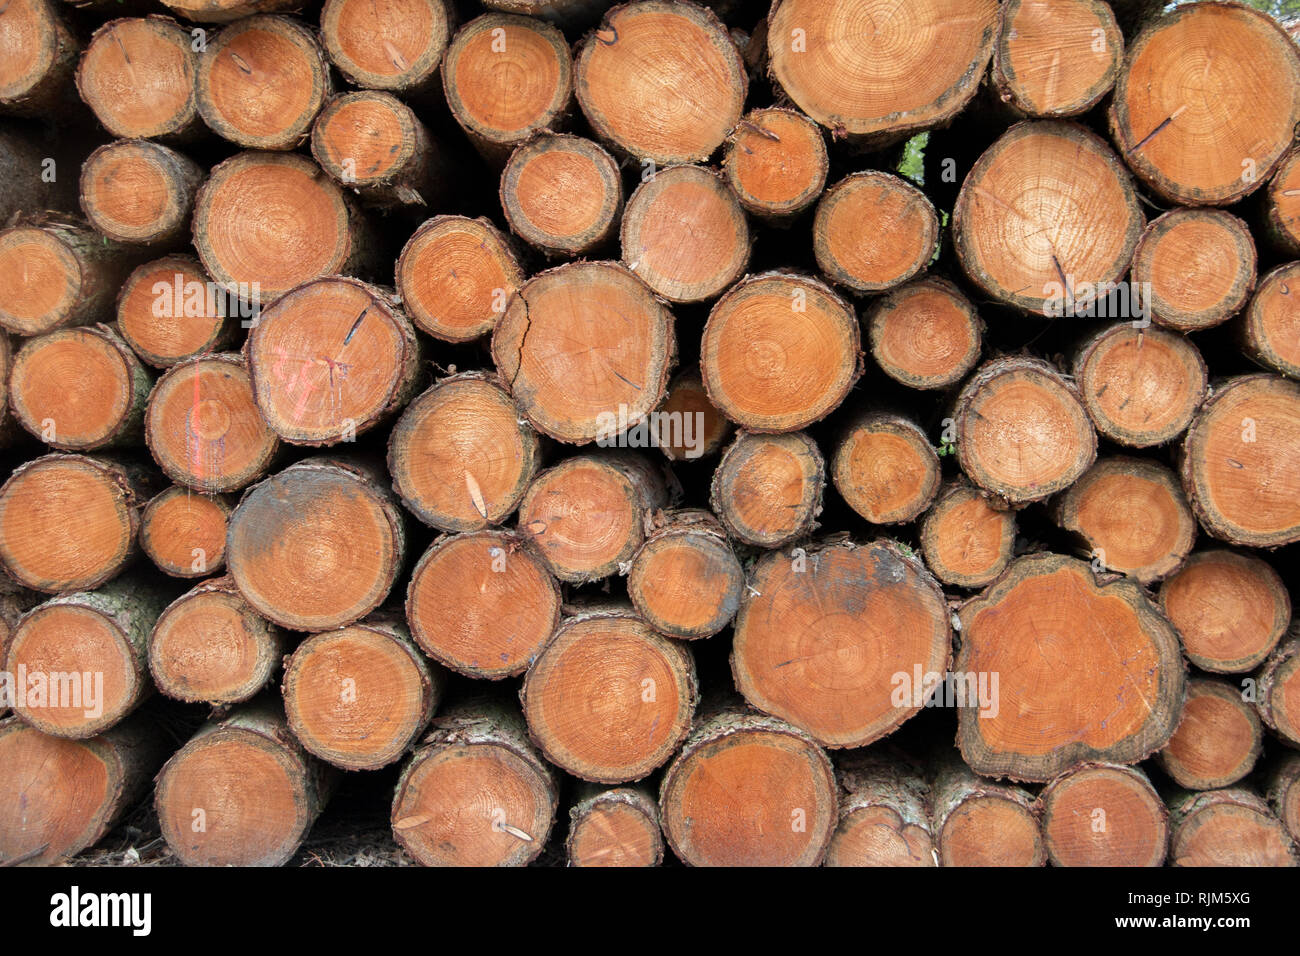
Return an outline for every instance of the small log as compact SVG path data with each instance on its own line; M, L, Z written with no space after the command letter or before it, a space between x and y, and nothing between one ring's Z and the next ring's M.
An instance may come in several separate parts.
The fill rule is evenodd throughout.
M151 394L145 418L145 438L154 459L170 480L201 493L220 493L240 490L267 472L281 445L278 437L265 423L256 404L247 367L239 353L222 353L214 355L203 355L177 363L160 377Z
M154 382L130 348L109 325L64 329L29 339L14 357L9 378L9 402L15 421L51 448L67 451L84 451L141 443L144 408Z
M507 162L500 182L500 200L511 229L527 242L551 256L584 256L607 244L613 237L623 208L622 186L618 166L609 153L592 141L574 135L543 132L515 150Z
M95 589L116 576L136 556L140 511L151 495L153 476L143 469L107 458L53 453L19 465L0 489L0 564L21 585L50 594Z
M1243 221L1221 210L1197 208L1176 208L1158 217L1146 227L1133 255L1131 281L1139 286L1153 322L1182 333L1208 328L1225 322L1245 305L1255 284L1257 263L1256 245Z
M872 412L860 417L848 427L836 447L831 463L831 477L842 498L860 516L870 523L880 525L909 523L928 508L938 491L941 478L940 460L921 427L905 416L887 412Z
M443 672L429 665L412 642L405 627L396 620L378 614L350 626L307 638L286 661L282 689L289 727L306 750L329 763L348 770L375 770L398 760L423 733L440 702L444 688Z
M685 645L658 635L629 610L581 613L564 621L527 669L520 695L531 738L551 763L582 780L617 785L642 779L670 758L677 750L691 726L699 693L693 657Z
M858 294L886 292L911 280L928 266L937 250L939 219L932 203L919 189L895 175L875 170L853 173L829 188L819 201L813 225L813 249L820 270L833 282Z
M119 140L96 149L82 167L80 182L81 208L92 225L102 234L115 241L155 248L167 248L188 237L190 219L197 191L205 172L191 159L166 147L148 140Z
M952 417L956 436L956 453L963 472L982 489L1015 508L1036 501L1069 487L1090 468L1096 458L1097 436L1074 383L1045 362L1031 358L1007 357L985 363L966 383L956 401Z
M1017 559L997 581L959 611L962 640L954 669L966 692L958 703L958 741L964 760L978 773L1021 781L1048 781L1080 761L1132 764L1163 748L1174 732L1183 710L1186 675L1176 632L1137 583L1125 578L1098 585L1088 564L1073 558L1043 552ZM990 694L973 694L982 680ZM1050 624L1043 617L1044 607L1051 607Z
M340 184L355 191L366 204L382 208L432 205L443 197L450 173L427 129L410 108L389 93L363 90L341 94L329 100L316 118L311 134L311 153L324 170Z
M1239 324L1238 332L1243 352L1261 366L1293 379L1300 378L1300 347L1296 346L1297 334L1300 330L1300 311L1294 304L1296 298L1300 298L1300 261L1277 267L1262 277L1251 301Z
M1164 863L1169 841L1168 810L1142 770L1117 764L1089 763L1070 769L1053 780L1040 794L1038 804L1046 850L1053 866L1159 867Z
M406 556L407 534L401 505L380 477L380 469L349 460L317 457L303 460L249 488L232 514L227 541L227 566L243 598L263 616L282 627L317 633L351 624L375 610L390 593Z
M556 27L529 17L490 12L469 22L456 33L443 59L441 70L443 89L453 117L482 156L497 165L503 164L511 152L541 131L561 128L573 104L573 64L568 42Z
M1256 707L1262 722L1291 746L1300 747L1300 639L1291 633L1277 648L1256 676L1254 690Z
M669 385L667 395L659 409L658 426L654 443L672 462L691 461L717 453L732 433L732 425L709 400L698 367L678 374Z
M980 358L984 325L975 308L954 283L937 276L926 276L894 289L873 303L866 317L871 355L889 377L914 389L933 390L948 388L964 379Z
M435 87L438 67L454 30L455 14L453 5L444 0L326 0L320 19L322 43L331 60L345 78L358 87L384 90L406 96L429 94Z
M942 488L923 518L920 530L920 543L926 565L943 584L967 588L981 588L995 580L1011 562L1016 538L1015 511L995 509L980 491L964 481L955 481Z
M186 255L172 255L141 265L128 276L117 297L116 330L143 362L156 368L167 368L197 356L221 351L234 344L241 324L238 306L233 309L224 294L220 295L196 258Z
M411 634L425 653L448 668L469 677L492 680L521 675L559 626L561 615L561 591L557 582L525 537L510 532L490 530L438 538L415 566L406 595L406 615Z
M208 722L166 764L158 777L154 800L163 837L184 866L281 866L293 856L329 798L334 778L326 766L304 752L290 732L278 703L265 697Z
M412 401L394 426L389 438L388 465L394 488L410 511L425 524L446 532L478 531L504 522L520 504L539 467L540 449L537 434L520 415L509 395L489 373L469 372L443 379Z
M148 653L149 668L158 691L169 697L191 703L206 702L215 707L248 701L264 687L278 668L287 645L284 632L255 613L239 594L230 576L207 579L172 602L159 616L150 637Z
M539 431L568 444L586 444L598 438L613 439L619 432L638 425L661 403L677 351L672 315L648 287L619 264L608 262L580 262L564 265L532 277L513 298L492 335L492 353L500 377L521 410ZM581 381L580 390L570 385Z
M331 94L329 62L311 29L294 19L276 15L257 15L231 23L214 36L199 60L195 83L197 108L206 126L223 138L246 149L290 150L308 138L314 120Z
M145 717L132 717L103 734L87 740L70 740L46 735L14 718L0 722L0 866L19 859L32 866L51 865L70 858L103 838L123 814L148 792L153 776L164 757L165 739Z
M1109 456L1100 460L1059 498L1054 508L1056 522L1063 528L1082 537L1094 563L1102 569L1129 575L1148 587L1178 570L1192 549L1198 528L1174 473L1159 462L1124 456Z
M1213 790L1235 784L1252 771L1261 753L1263 732L1256 710L1243 698L1241 689L1224 680L1216 678L1192 678L1187 684L1187 697L1182 720L1168 744L1156 755L1160 766L1180 787L1191 790Z
M1199 669L1214 673L1246 673L1264 662L1286 632L1291 619L1292 603L1282 580L1269 564L1253 554L1219 548L1194 552L1178 572L1164 581L1159 592L1160 608L1178 630L1187 659Z
M188 488L174 485L152 498L142 513L139 540L141 549L159 570L172 577L185 578L203 577L220 572L225 565L225 543L231 505L224 497L196 494Z
M658 867L663 861L664 844L660 826L658 804L646 790L636 787L619 787L608 789L596 789L579 799L569 811L570 824L565 846L569 865L576 867Z
M870 751L851 753L837 762L837 778L839 789L839 821L825 861L828 867L931 867L939 865L931 831L928 785L916 767L897 758Z
M395 416L415 393L420 382L422 349L410 322L390 292L347 277L335 276L310 280L285 293L261 313L244 346L254 396L265 423L285 441L297 445L318 446L349 442Z
M968 278L992 298L1023 311L1050 316L1092 316L1105 301L1105 291L1117 285L1128 268L1146 222L1128 172L1110 147L1094 133L1075 123L1056 121L1026 121L1012 127L986 150L964 180L953 212L952 229L957 255Z
M665 512L655 520L655 528L633 558L627 584L629 598L643 620L663 636L687 640L711 637L729 624L738 610L745 585L745 573L716 517L702 509L683 509Z
M721 176L706 167L688 166L669 167L644 180L628 200L620 231L623 262L658 294L673 303L700 302L715 298L743 276L750 260L751 238L744 210Z
M994 51L990 77L1000 99L1022 115L1040 118L1063 118L1086 113L1112 89L1123 61L1124 40L1109 4L1098 0L1012 0L1001 7L999 36Z
M474 700L447 710L434 719L429 736L404 766L394 796L391 816L395 840L418 863L425 866L525 866L540 854L548 841L558 807L558 784L554 773L527 738L526 728L517 708L496 700Z
M1046 865L1047 853L1038 810L1029 794L1023 789L979 778L953 754L945 754L934 771L933 792L933 834L941 866L949 867L1037 867Z
M1275 375L1259 374L1229 378L1216 387L1189 428L1181 449L1181 480L1189 501L1203 529L1212 536L1231 543L1259 547L1274 547L1300 540L1300 385Z
M746 70L734 42L712 11L698 5L670 0L646 0L622 4L606 13L599 28L587 36L578 50L575 65L575 92L580 105L595 134L629 156L660 166L707 161L741 118L748 87Z
M890 734L924 707L931 683L946 672L951 656L952 620L941 590L920 561L886 539L857 547L851 542L832 540L785 552L771 552L761 557L750 572L749 586L734 625L731 665L737 689L753 707L795 724L827 748L862 747Z
M527 280L509 239L486 219L439 215L421 224L404 247L396 264L396 287L406 311L418 328L440 340L456 343L472 341L492 332L512 297Z
M50 599L25 614L17 624L5 650L4 668L14 679L14 711L22 720L44 733L68 739L89 739L115 726L152 692L147 669L148 636L165 602L161 593L143 580L128 576L106 584L97 590L68 593Z
M169 17L154 15L140 18L113 19L96 28L77 66L76 85L81 97L112 136L123 139L158 139L174 142L191 141L201 134L202 123L197 111L195 87L198 60L190 31Z
M782 720L730 706L699 717L661 782L660 809L665 837L679 859L691 866L817 866L825 858L838 818L836 784L832 765L825 752L806 734Z
M48 0L17 0L5 8L5 27L0 43L0 112L42 118L57 114L69 88L80 47L78 40L66 24L56 5Z
M1169 798L1171 826L1170 865L1178 867L1206 866L1221 867L1294 867L1299 865L1295 846L1282 824L1259 795L1245 787L1232 787L1208 792L1181 792Z
M193 241L206 270L223 288L242 299L267 304L296 286L322 276L342 274L363 276L371 272L377 248L359 211L313 161L294 153L244 152L216 165L197 196L193 225Z
M715 304L706 323L701 344L701 369L710 401L732 421L753 432L792 432L806 427L838 408L862 373L861 331L853 309L827 286L816 280L792 274L770 273L750 277L735 285Z
M1152 23L1130 44L1108 112L1111 135L1134 172L1157 194L1170 202L1192 205L1229 205L1255 190L1267 180L1284 152L1291 146L1295 126L1300 120L1300 50L1271 16L1240 4L1208 4L1176 9ZM1203 82L1207 62L1214 62L1213 95L1191 100L1184 93L1189 84Z
M777 435L756 435L742 430L724 452L712 478L710 500L712 509L735 539L754 547L777 548L812 533L821 510L826 479L825 461L814 440L802 432Z
M1296 845L1300 847L1300 754L1291 752L1279 757L1270 770L1265 792L1270 808L1282 823Z
M823 133L813 120L794 110L777 107L750 111L727 138L722 168L728 184L747 212L773 225L789 225L801 213L818 200L824 190L829 168L828 153Z
M863 31L863 8L852 0L777 0L766 19L771 72L782 90L807 114L838 137L863 150L885 147L921 130L947 125L975 94L992 55L998 32L998 4L992 0L925 0L893 16L876 15L869 31Z
M1135 328L1129 323L1118 323L1104 328L1086 340L1078 351L1073 364L1074 379L1088 414L1100 435L1123 445L1142 448L1167 444L1184 433L1207 395L1207 367L1197 347L1184 337L1156 328Z
M519 530L528 536L554 575L564 582L580 583L627 571L636 552L644 540L647 521L653 512L666 506L668 498L663 476L658 467L635 453L606 451L572 457L536 475L519 506Z
M1300 256L1300 149L1293 148L1284 155L1269 183L1264 195L1263 225L1265 234L1271 243L1287 257Z
M99 235L75 220L48 217L0 231L0 327L20 336L32 336L62 328L97 323L111 312L112 302L124 277L135 263L130 248Z

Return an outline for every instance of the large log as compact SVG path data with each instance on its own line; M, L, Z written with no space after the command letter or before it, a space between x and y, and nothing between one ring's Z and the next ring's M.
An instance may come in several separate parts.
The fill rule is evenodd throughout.
M731 661L736 687L755 708L789 721L828 748L863 747L889 734L927 705L930 688L947 672L952 650L951 616L940 588L919 560L886 539L861 546L833 540L786 552L770 552L758 560L750 574L750 584L735 623Z
M966 693L958 705L958 742L964 759L978 773L1024 781L1047 781L1081 760L1133 764L1165 746L1182 716L1186 676L1176 632L1136 583L1125 579L1098 585L1088 564L1073 558L1044 553L1018 558L996 582L959 611L962 639L954 670ZM995 673L999 690L986 696L971 693L983 679L991 692ZM1052 609L1045 620L1042 608Z

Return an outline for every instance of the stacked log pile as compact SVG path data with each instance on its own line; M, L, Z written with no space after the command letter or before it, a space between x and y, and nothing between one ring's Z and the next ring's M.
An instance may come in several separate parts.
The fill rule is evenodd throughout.
M1300 630L1291 620L1300 502L1300 47L1267 15L1233 1L1161 5L1093 0L324 0L168 0L114 19L110 6L14 0L0 6L0 657L0 864L78 861L129 816L185 865L287 864L319 828L379 813L395 853L418 865L1159 866L1300 864Z

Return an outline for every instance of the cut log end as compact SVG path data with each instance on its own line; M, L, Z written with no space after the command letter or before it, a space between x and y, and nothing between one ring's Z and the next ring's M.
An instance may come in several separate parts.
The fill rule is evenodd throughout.
M817 125L797 111L781 108L754 110L744 117L728 139L723 166L727 182L747 212L774 223L787 223L814 203L823 194L829 167L828 153L824 137Z
M720 176L701 166L680 166L664 169L642 183L630 198L621 225L622 260L657 293L672 302L698 302L714 298L743 276L749 261L751 238L744 210Z
M596 134L632 156L663 166L707 160L741 118L747 87L747 75L739 53L726 30L711 11L703 7L662 0L622 5L607 14L600 27L586 38L577 55L575 72L577 100ZM668 99L682 106L668 113L661 106Z
M245 352L257 406L267 425L286 442L317 446L350 441L391 417L413 395L419 372L420 351L413 327L393 298L376 287L344 277L328 277L307 282L287 292L264 310L246 342Z
M402 92L419 93L431 85L453 30L454 16L445 0L327 0L321 14L321 31L323 44L330 58L344 76L360 87Z
M331 92L328 63L310 28L291 19L278 16L255 16L235 22L218 33L200 59L196 81L197 108L205 122L216 134L247 149L291 149L308 136L313 122Z
M1109 4L1098 0L1055 0L1049 4L1031 0L1013 0L1002 7L1000 32L994 55L991 77L1003 99L1018 111L1030 117L1061 118L1086 113L1110 91L1118 75L1124 52L1124 40Z
M1192 790L1215 790L1234 784L1252 771L1262 749L1262 727L1255 710L1243 697L1241 689L1221 679L1193 678L1188 683L1183 718L1171 739L1158 755L1160 766L1179 786Z
M660 790L660 809L666 838L678 857L692 866L817 866L824 859L837 822L837 797L832 766L824 751L800 731L782 721L737 710L725 710L697 724L665 774Z
M1300 119L1300 51L1272 17L1243 5L1210 4L1174 10L1150 25L1132 42L1117 83L1109 113L1112 135L1133 169L1153 190L1168 201L1190 205L1228 205L1264 184L1283 153L1291 146L1295 125ZM1213 95L1193 100L1184 95L1190 84L1205 82L1205 64L1213 62ZM1214 129L1214 136L1205 139L1202 130Z
M893 379L912 388L929 390L947 388L965 378L978 361L982 347L983 324L974 307L953 283L938 277L926 277L904 285L885 296L873 306L867 319L871 354L883 371Z
M968 381L957 400L955 413L956 451L963 471L976 485L1016 506L1040 500L1073 484L1094 462L1098 438L1074 384L1045 363L1034 359L1005 358L986 363Z
M1174 474L1162 464L1149 460L1116 456L1100 460L1064 493L1057 506L1057 519L1062 527L1081 536L1089 547L1093 561L1102 568L1130 575L1145 586L1161 580L1180 568L1191 549L1198 531L1195 520Z
M197 190L204 175L203 170L191 159L164 146L147 140L130 140L111 143L95 150L82 167L80 183L82 211L100 233L118 242L158 246L173 245L186 235Z
M530 734L548 760L580 779L601 783L623 783L641 779L672 757L691 726L698 693L693 659L686 648L657 634L632 614L612 615L582 615L563 624L530 666L520 693Z
M247 701L263 688L279 665L284 645L283 633L256 614L240 596L228 576L203 583L175 600L159 617L151 635L148 655L150 671L157 688L168 697L187 702L204 702L217 706Z
M1161 608L1178 630L1186 656L1197 668L1214 673L1243 673L1254 669L1267 658L1288 628L1291 617L1291 600L1281 580L1269 564L1254 555L1216 548L1192 554L1180 571L1164 582L1158 595Z
M755 435L742 431L724 453L712 479L711 498L713 509L733 536L744 543L765 548L778 547L810 533L821 510L826 468L824 460L815 442L805 434Z
M654 444L672 461L693 461L717 453L731 433L731 424L710 401L699 371L692 369L681 373L670 383L667 395L659 409L658 427Z
M286 663L282 690L290 729L307 750L331 764L350 770L373 770L388 765L400 757L424 729L439 701L441 683L401 628L377 619L310 637L300 645Z
M936 250L940 222L931 201L918 189L895 175L878 171L853 173L826 191L819 204L813 226L813 249L820 269L832 281L859 294L884 292L907 282L928 266Z
M1283 158L1268 185L1265 200L1265 226L1268 237L1282 251L1289 256L1300 256L1300 150L1292 148Z
M1102 330L1084 345L1074 363L1074 378L1088 412L1100 435L1130 447L1152 447L1173 441L1187 429L1208 392L1206 363L1195 346L1183 337L1156 328L1138 329L1124 322Z
M1039 819L1029 795L1021 789L982 780L967 772L939 778L935 787L935 837L941 865L947 867L1035 867L1046 865L1047 854Z
M981 588L995 580L1011 561L1016 537L1015 511L994 508L980 491L964 483L958 483L940 492L936 500L924 517L920 531L920 541L926 565L943 584L968 588Z
M219 298L214 293L209 278L197 260L190 256L169 256L137 267L126 280L119 293L116 311L118 332L144 362L158 368L167 368L194 356L217 351L233 341L238 323L224 296Z
M744 571L718 523L705 511L687 510L667 513L662 527L653 533L634 557L627 581L628 594L643 619L662 635L681 639L695 639L713 636L724 628L738 610L745 584Z
M305 459L249 489L231 516L227 548L227 565L243 597L263 616L284 627L307 631L324 631L352 623L373 611L388 595L401 567L406 544L400 506L394 496L362 469L327 459Z
M510 300L526 279L506 237L485 219L472 219L456 216L437 216L423 224L405 245L396 265L396 284L404 306L416 326L436 338L450 342L469 342L492 332Z
M1082 760L1132 764L1166 745L1181 715L1186 675L1176 632L1136 583L1125 579L1098 586L1089 565L1073 558L1043 553L1020 558L988 589L960 610L962 643L955 668L968 685L985 679L988 693L977 696L978 686L966 688L959 710L958 740L963 758L977 773L1028 781L1047 781ZM1115 704L1104 708L1079 707L1078 702L1104 700ZM1043 607L1052 607L1051 626L1044 626ZM991 693L993 675L997 675L999 693ZM1007 701L1024 702L1014 707L1004 706Z
M701 369L710 399L729 419L754 432L785 432L799 430L821 419L842 402L862 372L859 323L853 311L842 299L817 280L775 273L747 278L727 292L712 309L701 342Z
M939 489L941 471L938 457L921 428L905 417L889 413L872 413L855 422L837 447L831 466L831 474L838 492L856 513L872 524L897 524L911 522L928 507Z
M559 30L549 24L521 16L491 13L477 18L459 30L448 49L441 68L443 88L453 115L481 152L497 158L542 130L558 127L570 106L573 95L573 64L567 41Z
M142 513L139 535L141 549L158 568L170 576L185 578L203 577L221 571L225 562L225 545L230 506L224 499L192 493L190 489L173 486L152 499Z
M79 43L64 22L55 4L30 0L19 0L5 8L5 31L0 68L0 111L26 116L45 118L60 105L69 84Z
M1284 740L1294 747L1300 747L1300 640L1290 638L1275 650L1262 669L1257 680L1257 708L1263 721Z
M1233 543L1258 547L1273 547L1300 540L1300 386L1278 376L1262 374L1234 377L1218 385L1191 426L1182 447L1182 483L1202 527L1214 537Z
M147 18L111 20L95 31L79 63L76 79L78 92L108 131L115 137L183 139L197 132L198 117L194 91L197 61L190 33L174 21L153 15ZM147 76L149 83L139 82Z
M517 508L537 470L540 451L536 432L521 418L511 398L495 381L475 372L444 380L411 402L390 435L388 464L395 489L409 509L426 524L446 532L477 531L502 522Z
M578 867L656 867L662 862L664 847L657 806L643 791L632 788L618 788L601 792L579 802L570 812L570 829L565 843L570 866Z
M1159 867L1164 863L1168 844L1168 811L1145 775L1137 768L1108 764L1087 764L1063 774L1046 787L1040 797L1043 836L1051 862L1057 866Z
M1164 214L1147 226L1134 253L1131 278L1143 292L1154 322L1180 332L1196 331L1223 323L1242 308L1255 284L1257 260L1256 246L1244 222L1221 210L1179 208Z
M380 208L421 207L442 200L446 184L442 159L429 134L412 109L390 93L364 90L337 95L324 106L311 129L311 153L333 179L359 194L363 202Z
M1173 826L1170 845L1170 865L1180 867L1294 867L1298 865L1295 847L1282 824L1258 795L1242 787L1232 787L1223 790L1177 796L1171 800L1171 819Z
M1300 261L1278 266L1262 278L1241 323L1240 336L1245 353L1263 366L1293 379L1300 378L1300 310L1296 303L1300 298Z
M929 808L930 790L917 769L895 756L865 751L837 761L837 778L840 785L839 822L825 861L827 867L932 867L938 865L938 855L934 847Z
M590 252L606 243L613 236L622 207L622 185L617 164L605 150L590 140L568 134L544 133L516 149L507 163L501 179L500 196L503 209L513 231L529 243L551 254L573 256Z
M579 261L533 276L512 299L492 338L492 352L502 382L508 386L518 406L540 431L566 443L587 444L599 438L614 439L621 431L644 420L660 404L677 351L672 315L646 285L617 263ZM569 382L582 382L582 389L569 388Z
M435 543L415 567L407 593L406 614L412 635L426 653L447 667L471 677L493 680L520 675L553 634L560 621L561 597L559 585L533 549L508 532L484 531L449 537Z
M145 437L154 458L167 476L177 483L206 494L240 490L266 472L279 447L279 440L258 412L247 367L239 354L225 353L194 358L175 365L159 379L151 395L145 419Z
M99 288L113 280L87 264L85 245L97 241L88 230L61 230L32 225L19 225L0 232L0 326L17 335L32 336L67 325L79 325L102 319L95 313L101 300L111 295L113 291Z

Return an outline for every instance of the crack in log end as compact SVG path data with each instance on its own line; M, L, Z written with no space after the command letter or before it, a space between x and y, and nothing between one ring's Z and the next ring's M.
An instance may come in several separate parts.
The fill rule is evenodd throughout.
M233 51L229 51L229 55L239 69L245 74L250 76L253 74L253 70L249 64L241 57Z
M361 324L368 314L369 306L367 305L358 316L347 333L343 341L344 346L348 345L357 331Z

